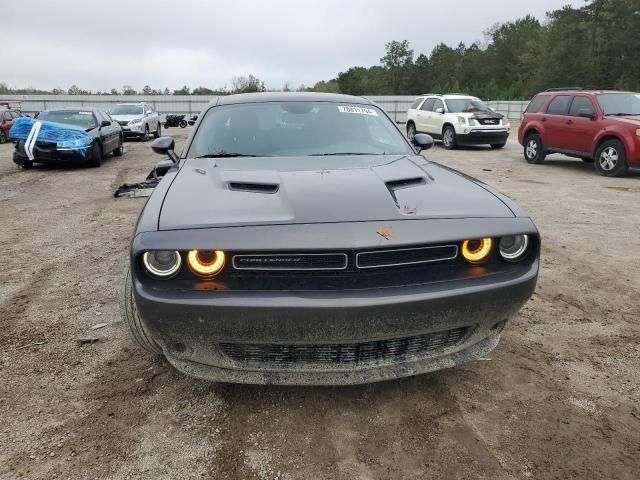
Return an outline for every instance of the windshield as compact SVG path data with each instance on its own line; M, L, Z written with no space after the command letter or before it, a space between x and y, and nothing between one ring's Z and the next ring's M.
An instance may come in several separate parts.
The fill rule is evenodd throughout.
M605 115L640 115L640 94L630 93L614 93L610 94L605 94L597 95L598 102Z
M111 115L142 115L143 111L143 107L138 105L117 105L110 111Z
M447 99L446 101L449 113L483 112L492 113L494 112L480 100L476 98L461 98L457 99Z
M291 156L361 154L413 154L412 149L391 120L378 107L320 102L266 102L220 106L210 109L206 114L196 133L188 153L188 157L215 156Z
M91 129L97 127L96 119L91 111L43 111L35 116L36 119L51 122L73 126L84 129Z

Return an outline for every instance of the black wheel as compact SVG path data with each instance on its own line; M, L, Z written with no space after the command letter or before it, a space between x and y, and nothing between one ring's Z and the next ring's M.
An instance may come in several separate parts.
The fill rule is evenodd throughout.
M121 292L120 304L121 314L129 329L131 335L135 342L140 346L151 353L160 355L162 351L158 344L153 340L146 330L138 314L137 308L133 296L133 289L130 268L126 269L123 289Z
M413 141L414 138L416 133L416 129L415 124L411 122L407 126L407 139L408 137L409 141Z
M455 130L452 126L446 126L443 130L442 136L442 140L444 148L448 150L455 149L457 146Z
M145 130L143 136L141 137L141 141L146 142L149 138L149 129L148 125L149 124L145 125Z
M505 147L506 145L506 143L502 143L498 144L491 144L491 148L494 149L501 149Z
M24 160L20 165L23 169L31 169L34 167L34 163L32 161L28 160Z
M154 133L154 138L159 138L161 135L161 124L159 121L157 124L157 128L155 132Z
M89 153L89 165L92 167L100 167L101 165L103 152L101 146L98 142L94 142L91 149Z
M624 174L628 171L628 166L626 158L626 153L624 145L618 140L611 139L604 142L600 145L596 153L595 159L595 169L599 174L607 176L619 176Z
M181 120L179 123L179 127L181 128L185 128L187 125L187 121L185 120Z
M2 144L6 143L7 139L7 137L3 130L0 130L0 144Z
M531 164L540 164L544 162L546 155L544 151L544 148L541 137L537 134L531 134L525 138L524 145L524 156L526 161Z
M124 152L124 147L123 143L124 141L122 135L119 139L119 146L113 151L113 155L117 157L122 156Z

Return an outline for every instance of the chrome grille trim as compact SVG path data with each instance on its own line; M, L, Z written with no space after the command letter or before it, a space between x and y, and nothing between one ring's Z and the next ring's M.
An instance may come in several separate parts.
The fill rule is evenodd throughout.
M360 269L370 269L409 265L413 265L438 262L456 259L458 255L458 246L454 244L452 245L442 245L423 247L401 249L383 250L360 252L356 254L356 267ZM450 256L432 259L415 261L409 261L393 263L370 265L364 266L360 264L360 256L371 254L379 254L401 252L408 252L438 249L440 248L453 248L454 253Z
M302 254L277 254L233 255L232 264L234 270L255 271L337 271L346 270L348 266L348 257L346 253L332 252L326 253ZM302 267L300 268L284 266L238 266L236 262L237 259L248 258L266 258L279 257L283 258L288 257L299 257L303 258L310 257L331 257L341 256L344 260L342 265L338 267Z

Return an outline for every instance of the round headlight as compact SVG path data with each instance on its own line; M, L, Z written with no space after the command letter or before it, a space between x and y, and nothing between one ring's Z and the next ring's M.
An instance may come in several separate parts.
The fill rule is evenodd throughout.
M512 262L518 261L527 251L529 243L529 239L528 235L517 235L513 236L509 236L501 238L499 245L500 256L507 261Z
M487 259L491 251L492 245L492 238L483 238L481 239L464 241L462 245L462 253L464 258L469 262L475 264L481 263Z
M176 275L180 270L182 263L182 259L180 253L176 251L157 250L159 251L153 251L145 252L142 258L144 267L151 276L161 279L167 279Z
M223 251L217 250L190 250L187 256L188 264L191 270L198 275L205 278L213 278L221 272L225 264L225 255Z

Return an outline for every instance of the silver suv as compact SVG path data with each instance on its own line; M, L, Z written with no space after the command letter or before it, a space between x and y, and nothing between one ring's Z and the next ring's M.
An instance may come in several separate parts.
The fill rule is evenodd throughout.
M150 104L143 103L128 103L118 104L111 109L110 114L113 119L121 125L125 137L139 137L145 142L149 137L152 132L155 138L161 137L161 127L160 116Z

